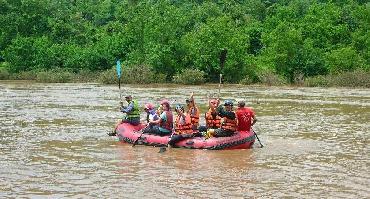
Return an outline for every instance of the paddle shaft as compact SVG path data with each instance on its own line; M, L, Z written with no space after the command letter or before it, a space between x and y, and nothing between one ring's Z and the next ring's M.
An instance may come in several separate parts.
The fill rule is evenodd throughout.
M220 98L221 87L222 81L222 71L226 60L227 50L228 49L223 49L221 52L219 59L220 57L220 70L219 79L219 83L218 98Z
M261 147L261 148L264 147L261 142L256 132L252 129L257 139L258 140Z

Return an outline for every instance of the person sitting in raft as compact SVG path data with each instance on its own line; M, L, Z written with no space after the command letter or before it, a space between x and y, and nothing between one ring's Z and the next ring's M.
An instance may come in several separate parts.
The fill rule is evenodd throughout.
M149 121L149 125L156 125L152 127L154 128L145 128L143 131L143 133L160 135L162 136L171 134L172 133L173 125L173 115L170 109L170 105L168 101L167 100L163 100L161 103L162 109L163 111L159 117L159 120Z
M184 111L184 107L181 105L177 105L175 109L177 116L175 120L175 132L173 136L171 138L169 142L168 142L170 146L173 146L178 142L187 138L193 137L193 131L192 127L191 118L189 114L185 112Z
M219 101L216 100L216 99L212 99L208 101L209 103L209 108L207 112L205 113L205 117L206 125L204 126L200 126L199 129L200 132L206 132L208 128L209 129L217 129L221 127L221 118L216 111L216 109L218 106Z
M147 113L146 118L146 123L149 123L150 121L154 121L159 119L159 117L156 110L155 109L153 104L149 103L146 103L144 107L144 111Z
M126 102L127 100L128 105L127 107L123 106L121 108L121 112L126 113L126 116L122 119L122 123L129 123L136 126L137 125L140 123L140 110L138 104L136 100L133 100L131 95L129 95L125 97Z
M238 126L237 130L240 131L250 131L251 127L257 122L257 120L255 116L255 112L250 108L249 107L245 107L245 102L243 101L239 101L238 103L238 107L236 111L236 114L238 122Z
M117 122L113 131L114 132L107 134L110 136L115 136L117 127L122 123L128 123L132 125L136 126L140 124L140 113L138 104L136 100L133 100L131 95L127 95L126 97L125 95L125 100L127 101L128 105L127 107L123 106L123 102L121 100L120 105L120 111L127 114L122 118L122 119Z
M190 98L186 100L187 108L188 108L187 113L190 117L191 118L192 128L194 131L197 130L198 130L199 124L199 109L195 104L194 97L194 93L191 93L191 94Z
M144 111L146 112L146 118L145 122L147 125L143 131L149 131L153 128L154 124L150 124L150 121L154 121L159 119L159 117L157 113L157 111L154 106L154 105L150 103L146 103L144 107Z
M211 136L218 137L225 137L232 136L236 130L237 126L237 120L235 112L233 110L233 102L230 100L225 100L224 104L224 108L220 105L216 110L218 114L222 119L220 128L214 130L212 129L208 130L207 133L209 135L205 135L206 138ZM219 100L217 100L218 102L219 104Z

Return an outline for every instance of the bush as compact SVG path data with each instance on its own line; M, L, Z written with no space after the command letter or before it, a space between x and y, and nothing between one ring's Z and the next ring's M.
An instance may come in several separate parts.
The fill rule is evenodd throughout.
M248 76L244 77L241 81L240 79L239 84L248 85L253 84L254 83L252 78L251 78Z
M204 72L197 69L185 69L178 73L174 76L173 77L173 82L179 84L190 84L192 85L201 84L205 82L205 77L204 79L205 74Z
M121 83L126 84L137 84L158 83L164 83L166 78L166 74L158 74L154 73L152 69L149 66L145 65L137 65L135 66L129 67L125 67L122 69L121 82ZM118 79L115 66L110 69L102 72L101 72L98 78L99 83L110 84L116 84L118 83Z
M4 80L9 79L10 75L9 70L8 72L7 68L3 67L0 66L0 80Z
M37 82L56 83L63 83L70 82L75 78L75 74L67 70L63 69L55 69L47 71L42 71L38 72L36 76L36 80Z
M284 78L280 77L276 74L271 71L262 71L257 74L259 81L263 84L265 84L269 86L278 85L282 85L286 83L286 80Z
M311 77L306 79L304 83L305 86L310 86L314 87L319 86L326 87L330 86L349 87L365 87L369 88L370 86L370 73L369 71L365 71L361 69L359 69L352 72L346 72L339 74L335 75L321 76Z
M318 76L306 78L304 81L304 85L303 83L304 86L313 87L325 87L329 86L329 81L327 77L325 76L320 75Z
M370 71L366 71L359 69L356 70L352 72L345 72L338 75L334 75L328 77L330 77L331 86L351 87L365 87L369 88L370 86Z

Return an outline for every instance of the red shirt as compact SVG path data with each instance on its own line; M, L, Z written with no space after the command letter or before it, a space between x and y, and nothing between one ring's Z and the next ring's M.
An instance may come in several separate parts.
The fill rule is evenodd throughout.
M250 131L252 122L252 119L255 115L254 111L250 108L244 107L243 108L239 108L236 110L236 114L238 122L238 131Z

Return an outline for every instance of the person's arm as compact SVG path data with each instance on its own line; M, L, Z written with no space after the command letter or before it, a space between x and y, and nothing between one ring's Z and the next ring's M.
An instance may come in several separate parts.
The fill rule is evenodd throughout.
M160 124L164 119L166 121L167 120L166 115L166 114L164 111L158 118L157 120L151 121L150 120L150 124Z
M252 117L252 122L251 126L253 126L257 121L257 119L254 114Z
M233 119L237 118L236 117L235 113L231 111L229 112L224 110L223 106L222 105L218 106L217 111L217 112L220 117L226 117L233 120Z
M134 103L132 102L131 101L127 107L123 107L121 110L121 112L125 113L129 113L132 112L132 111L134 107Z

